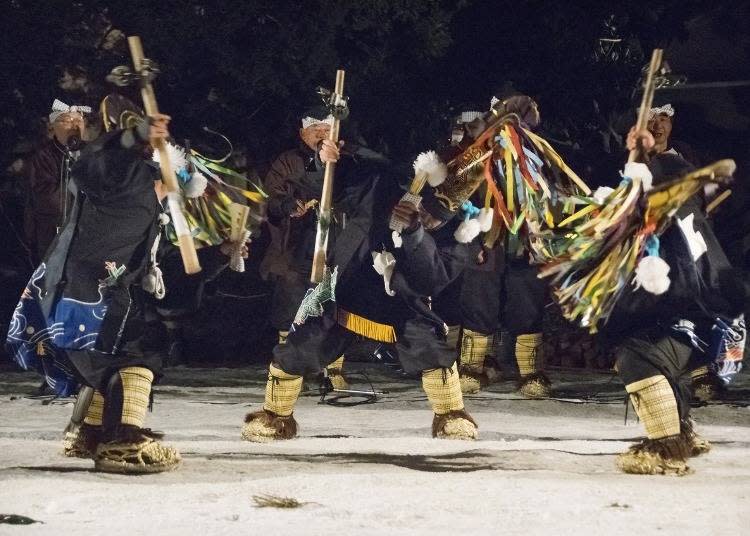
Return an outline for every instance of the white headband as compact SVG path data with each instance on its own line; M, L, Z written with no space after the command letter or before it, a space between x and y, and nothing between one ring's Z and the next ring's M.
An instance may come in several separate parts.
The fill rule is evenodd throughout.
M660 107L654 107L649 110L649 120L653 120L656 115L664 114L669 117L673 117L675 111L671 104L666 104Z
M474 111L465 111L461 112L460 116L457 121L458 123L463 124L469 123L482 116L482 112Z
M54 122L58 117L66 113L91 113L92 111L91 107L79 105L68 106L68 105L57 99L55 99L51 108L52 111L49 115L49 119L50 123Z
M328 115L325 119L318 119L313 117L307 116L302 119L302 128L304 129L317 124L326 124L332 127L334 119L332 115Z

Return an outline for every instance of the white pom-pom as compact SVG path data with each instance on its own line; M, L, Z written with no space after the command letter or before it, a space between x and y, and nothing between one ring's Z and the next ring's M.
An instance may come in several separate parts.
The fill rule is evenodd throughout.
M190 180L186 183L184 183L183 188L184 195L189 198L195 198L200 197L204 193L208 183L208 179L196 170L192 175Z
M710 183L708 184L707 184L703 187L704 195L709 198L713 197L719 189L719 185L715 183Z
M478 236L481 230L479 220L474 218L462 222L456 230L454 234L455 239L460 243L468 243Z
M393 230L392 235L392 240L395 248L401 248L403 243L403 240L399 232Z
M642 163L634 162L628 162L625 166L623 173L624 176L633 179L640 178L642 182L643 191L647 192L652 189L653 177L647 165Z
M658 256L645 256L639 262L635 270L635 281L638 287L642 287L648 292L657 295L663 294L670 288L671 281L668 275L670 269L669 264Z
M592 196L594 200L597 204L601 205L605 204L606 199L614 190L613 188L605 186L599 186Z
M168 214L167 214L163 212L159 214L159 221L162 226L165 226L170 223L171 220Z
M419 154L415 160L413 166L416 175L422 172L427 174L427 181L432 187L436 187L444 182L447 176L447 166L441 160L435 151L428 151Z
M167 142L165 146L166 147L170 163L173 173L178 174L180 170L181 170L187 166L187 160L185 150L181 147L172 144ZM153 161L160 163L160 152L155 150L152 157Z
M379 275L383 276L384 282L385 293L390 296L395 296L395 291L390 288L390 282L395 268L396 260L394 256L389 252L385 251L383 252L372 252L373 262L373 267Z
M493 221L493 210L490 208L482 208L479 213L477 218L479 222L481 232L487 232L491 229Z

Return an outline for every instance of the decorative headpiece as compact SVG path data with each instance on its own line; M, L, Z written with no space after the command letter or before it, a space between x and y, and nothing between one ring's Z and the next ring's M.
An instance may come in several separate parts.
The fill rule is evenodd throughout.
M58 99L55 99L52 105L50 114L49 115L49 122L53 123L57 118L66 113L74 113L87 114L92 112L91 106L75 105L70 106L66 104Z
M314 117L310 116L303 117L301 121L303 129L307 128L313 125L320 124L326 124L332 127L334 119L333 116L329 114L328 116L323 119L318 119Z
M457 117L456 122L458 124L465 124L470 123L476 119L482 117L484 113L477 111L464 111Z
M103 98L100 104L100 112L102 121L106 132L118 129L127 129L135 126L144 119L145 115L141 108L125 97L117 93L112 93Z
M648 121L652 120L658 115L664 114L670 117L674 116L675 111L671 104L666 104L660 107L654 107L650 108L649 112Z

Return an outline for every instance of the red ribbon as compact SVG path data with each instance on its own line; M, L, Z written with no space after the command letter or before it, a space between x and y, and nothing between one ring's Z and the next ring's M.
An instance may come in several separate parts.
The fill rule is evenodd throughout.
M532 178L526 164L526 159L518 135L515 130L511 125L508 125L508 132L510 133L510 137L518 157L518 164L523 177L528 186L534 191L538 191L539 187Z

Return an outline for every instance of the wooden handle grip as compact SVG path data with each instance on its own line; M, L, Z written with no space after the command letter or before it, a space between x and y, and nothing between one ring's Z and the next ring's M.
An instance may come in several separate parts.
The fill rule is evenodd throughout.
M178 237L178 242L181 255L185 271L188 274L195 274L200 272L201 268L195 247L193 239L191 235L182 235Z
M311 273L310 281L314 283L320 283L322 280L326 265L326 252L323 250L316 250L314 257L313 262Z

